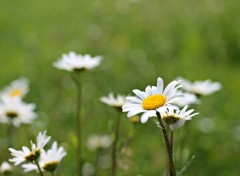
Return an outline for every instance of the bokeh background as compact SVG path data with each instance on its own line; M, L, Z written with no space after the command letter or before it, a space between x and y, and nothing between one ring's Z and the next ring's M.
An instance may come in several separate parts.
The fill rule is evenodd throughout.
M168 83L180 75L192 81L210 79L222 83L222 90L206 97L202 97L202 103L194 107L201 113L190 122L189 127L187 145L189 156L196 155L185 175L208 176L216 175L221 176L237 176L240 172L239 162L240 150L240 119L239 113L240 83L239 79L240 73L240 0L203 0L199 1L183 0L174 0L170 1L158 0L145 1L141 0L104 0L78 1L74 0L62 1L29 1L25 0L17 1L10 0L1 2L0 9L0 85L2 89L13 80L23 76L31 81L30 91L24 101L36 103L37 107L38 119L31 125L24 125L15 129L13 144L15 148L19 148L23 145L29 145L29 140L34 139L37 133L46 129L50 135L64 146L68 153L67 157L63 159L60 175L74 175L74 168L76 140L74 129L75 125L75 87L67 72L58 70L52 66L53 62L60 58L62 54L71 51L84 54L100 55L104 58L101 65L93 71L84 73L83 80L83 92L84 142L86 143L89 134L110 134L112 125L115 121L116 112L99 101L100 96L106 95L111 91L115 93L130 94L134 88L143 89L148 85L155 85L157 77L161 76ZM119 170L119 175L129 176L138 175L149 176L164 175L166 164L165 148L161 132L151 120L146 125L139 124L135 126L134 137L130 144L132 155L129 171ZM123 112L121 135L122 141L129 134L129 130L132 126ZM84 143L84 158L88 162L92 162L95 154L89 151ZM178 138L182 137L184 129L176 131L176 150L179 145ZM1 149L1 153L6 152L6 149ZM108 175L106 170L102 175ZM17 175L21 175L22 169ZM4 124L1 131L5 129ZM180 165L176 166L180 169Z

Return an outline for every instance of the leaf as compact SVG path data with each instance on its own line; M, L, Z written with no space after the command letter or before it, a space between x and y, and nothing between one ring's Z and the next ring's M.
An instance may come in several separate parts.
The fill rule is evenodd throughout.
M179 174L179 176L183 176L183 174L187 169L187 167L189 167L192 161L195 157L195 155L192 155L192 156L185 164L179 172L178 176Z

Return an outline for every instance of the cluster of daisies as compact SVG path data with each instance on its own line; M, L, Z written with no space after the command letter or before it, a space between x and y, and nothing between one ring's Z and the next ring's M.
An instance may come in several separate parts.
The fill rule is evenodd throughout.
M2 123L9 126L8 128L14 127L18 127L22 124L31 124L33 121L37 116L35 112L34 113L35 108L35 104L31 103L27 103L23 100L26 94L28 93L29 89L29 83L27 79L25 78L20 78L16 80L15 80L2 90L0 92L0 123ZM5 174L12 172L13 168L7 161L3 161L0 167L0 173Z
M3 123L9 124L17 127L21 125L22 124L30 124L36 117L36 113L34 112L35 108L35 104L31 103L30 104L23 101L24 96L28 93L29 87L29 83L27 79L23 78L19 78L13 82L3 90L0 93L0 122Z
M199 113L193 113L194 110L188 110L188 105L192 104L196 104L200 103L199 97L201 96L208 95L220 89L221 89L221 84L217 82L212 82L211 80L201 81L196 81L192 83L184 78L178 78L167 85L165 89L164 88L163 78L157 78L157 86L147 86L144 92L137 89L133 90L135 96L131 96L117 95L117 97L114 97L113 93L109 93L109 95L100 99L104 103L108 105L112 106L118 109L122 109L123 112L128 112L127 116L131 117L137 114L142 113L141 120L142 123L146 123L150 117L156 117L156 112L159 112L166 123L170 125L172 129L176 129L182 126L186 120L190 120L194 116ZM56 68L72 72L77 71L85 70L89 70L94 68L100 64L101 60L100 56L91 57L90 55L81 55L71 51L67 54L63 54L61 58L57 62L53 63Z
M202 96L208 95L217 91L221 89L221 84L217 82L212 82L211 80L191 82L183 78L178 78L167 85L164 90L164 83L162 78L157 78L157 86L147 86L144 92L137 89L133 90L134 96L130 96L118 95L115 98L111 92L107 97L102 97L100 100L104 103L117 108L122 107L122 112L128 112L127 116L130 117L134 116L142 112L141 119L141 123L146 123L150 117L157 117L156 113L159 112L164 122L169 125L171 130L175 130L179 128L184 125L185 121L189 120L199 113L192 113L195 111L192 109L188 110L188 106L192 104L198 104L201 102L199 98Z
M12 148L9 148L9 152L10 151L13 158L8 161L15 163L13 164L18 165L22 164L21 165L25 172L33 171L37 171L41 173L45 171L53 173L59 164L63 157L65 157L67 153L66 152L63 147L58 147L56 140L52 145L50 149L46 151L44 148L49 141L51 137L46 135L46 131L45 130L42 134L41 131L38 135L35 143L31 141L31 148L29 148L25 146L22 147L22 150L16 150Z
M202 96L208 95L221 89L221 84L210 80L191 82L183 78L178 78L170 83L164 88L163 78L158 77L156 86L147 86L144 92L137 89L133 89L134 96L117 95L116 98L113 93L109 93L109 95L100 98L100 101L108 105L116 108L120 112L127 112L127 116L137 122L139 118L135 118L138 114L142 114L140 118L141 123L145 123L152 117L159 127L160 125L156 117L159 115L163 122L167 125L169 130L173 131L183 126L186 121L191 120L193 116L197 115L199 113L194 113L194 109L188 109L189 105L194 104L198 104L201 102L199 98ZM51 138L47 136L46 131L43 133L39 133L35 144L31 140L31 146L30 148L23 146L21 150L9 149L13 158L9 160L17 165L21 165L25 172L32 171L36 171L40 173L41 176L44 171L53 173L62 159L67 154L63 147L58 147L57 142L54 141L50 149L46 151L44 148ZM36 117L35 108L35 104L26 104L23 100L29 89L29 82L25 78L21 78L11 83L10 85L0 92L0 122L9 124L13 126L19 126L22 124L30 124ZM54 67L71 72L80 73L79 71L90 70L98 66L102 59L100 56L81 55L71 51L67 54L63 54L61 58L53 64ZM104 136L96 135L89 138L88 144L89 150L96 151L110 147L112 145L116 145L116 138L113 142L113 139L105 135ZM3 162L0 168L0 173L9 172L13 169L7 162Z

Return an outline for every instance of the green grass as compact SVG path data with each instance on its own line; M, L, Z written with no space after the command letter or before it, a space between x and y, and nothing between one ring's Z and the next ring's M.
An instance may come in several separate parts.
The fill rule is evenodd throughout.
M14 146L18 148L29 143L29 140L34 138L38 132L46 129L52 138L63 144L68 153L61 166L62 175L73 175L74 171L75 139L73 128L75 127L75 87L68 73L53 68L52 63L58 59L62 54L71 50L81 53L89 53L93 55L100 55L104 57L102 64L96 69L84 75L83 82L84 143L90 134L97 133L110 133L109 120L113 123L116 114L113 110L100 102L98 98L111 92L130 94L134 88L143 89L148 85L154 85L158 76L162 76L167 84L178 76L182 76L192 80L204 80L208 78L222 83L223 87L221 91L202 99L202 104L196 108L201 113L190 122L191 129L188 146L191 154L196 155L185 175L207 175L230 176L239 174L239 143L233 136L233 129L240 125L238 108L240 93L239 89L240 43L239 1L208 0L196 1L185 0L179 1L168 1L158 0L146 1L122 0L112 1L108 0L76 1L28 1L24 0L18 1L9 0L1 3L0 10L0 47L1 75L0 84L1 88L20 76L26 76L31 82L30 91L25 100L37 104L38 119L33 125L20 127L15 129ZM131 169L127 172L120 171L121 175L131 176L139 174L146 176L151 175L164 175L166 157L162 134L150 120L146 125L139 124L136 128L134 140L130 143L133 154ZM210 117L216 124L214 131L206 134L196 128L199 118ZM127 135L130 127L126 114L123 113L122 138ZM95 155L84 146L84 158L91 163ZM184 129L180 129L176 135L180 136Z

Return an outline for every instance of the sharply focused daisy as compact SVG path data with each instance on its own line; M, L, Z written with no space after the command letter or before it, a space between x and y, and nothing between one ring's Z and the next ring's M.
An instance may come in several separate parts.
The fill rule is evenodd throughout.
M56 62L53 64L56 68L69 71L71 72L75 71L88 70L92 69L96 67L100 64L101 60L101 58L102 57L98 56L93 57L88 54L84 55L76 54L76 53L71 51L67 54L63 54L61 58Z
M196 113L192 114L194 111L193 109L187 110L188 106L186 106L181 110L177 110L171 107L166 108L165 110L160 112L161 116L161 117L166 124L169 125L170 129L171 130L173 131L183 126L186 120L191 120L191 118L200 113Z
M31 141L31 149L25 146L22 147L22 150L16 150L12 148L9 148L9 150L14 158L8 160L11 162L15 163L15 165L17 165L21 164L21 163L26 161L27 162L32 162L39 159L41 153L44 147L50 139L51 137L46 136L46 131L43 132L45 133L42 133L40 132L37 137L36 144Z
M213 93L221 89L222 86L221 85L219 82L213 82L210 80L209 79L204 81L197 81L193 82L193 83L188 80L182 78L178 78L182 80L181 85L182 83L182 89L188 92L193 93L197 95L208 95Z
M176 94L177 89L182 86L178 85L180 81L173 81L167 85L167 86L163 91L164 84L162 78L159 77L157 80L157 87L155 86L147 86L144 92L136 89L132 92L138 97L127 97L128 102L123 105L123 112L128 112L127 116L130 117L135 115L139 113L143 113L141 117L141 122L144 123L151 117L156 116L156 111L160 112L166 108L167 107L172 106L171 103L178 97Z
M179 91L177 91L177 95L182 95L180 96L173 101L172 104L174 104L180 107L184 107L184 106L192 104L196 104L200 103L200 101L195 94L185 92Z
M1 101L0 102L0 122L5 123L10 123L14 125L14 126L18 126L21 124L28 124L32 122L36 117L36 113L34 112L35 106L35 104L28 104L24 103L21 99L13 99L9 97L2 97Z
M47 152L44 150L42 151L41 156L39 162L39 166L40 164L41 169L50 172L54 172L57 167L60 163L63 157L65 157L67 153L66 152L63 147L59 147L59 149L56 141L55 141L52 146ZM27 172L35 170L37 171L38 169L36 165L31 163L27 163L29 164L23 164L22 166L25 170L23 171Z
M1 93L2 96L6 96L23 98L25 96L29 89L29 81L25 78L20 78L12 82L9 86L4 89Z
M116 98L114 97L113 93L109 93L109 95L104 97L102 97L101 96L100 101L110 106L112 106L118 108L122 108L123 104L126 103L126 96L122 95L117 95Z

